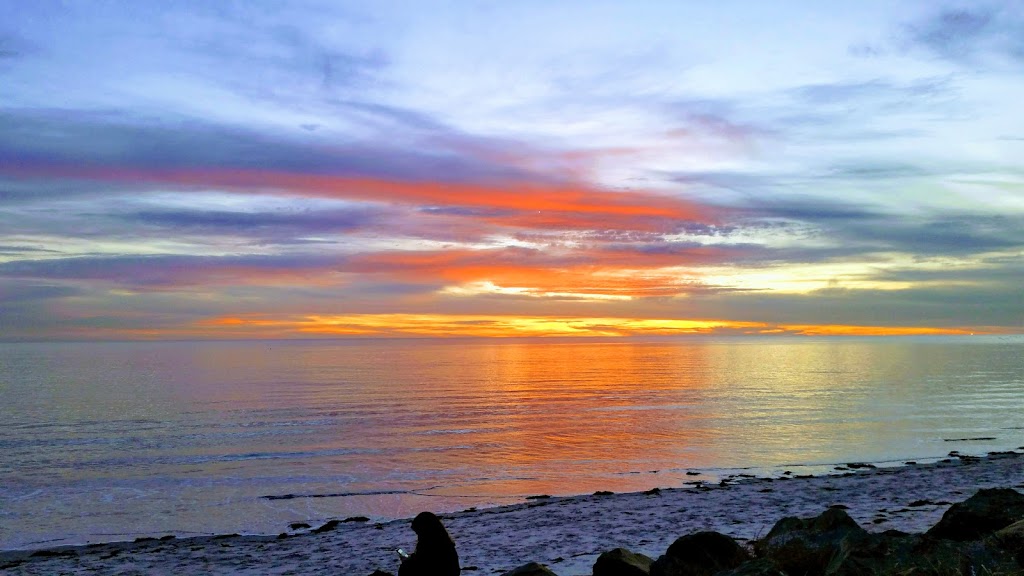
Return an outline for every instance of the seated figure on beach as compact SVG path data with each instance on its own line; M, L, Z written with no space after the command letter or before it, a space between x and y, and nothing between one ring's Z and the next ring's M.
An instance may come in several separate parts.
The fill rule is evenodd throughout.
M422 512L413 519L412 528L417 535L417 544L414 553L402 561L399 571L399 576L458 576L460 572L459 560L454 543L438 517L431 512Z

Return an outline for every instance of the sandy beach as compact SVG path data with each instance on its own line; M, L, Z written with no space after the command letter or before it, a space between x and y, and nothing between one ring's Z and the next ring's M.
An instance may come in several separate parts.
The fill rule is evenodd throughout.
M621 546L657 558L679 536L699 530L716 530L742 541L763 537L782 516L814 516L832 505L843 504L852 518L870 531L898 530L920 533L937 522L951 503L964 500L979 489L994 487L1024 488L1024 453L1020 450L981 457L952 457L939 462L882 468L839 466L834 475L811 477L790 474L772 478L738 476L718 484L694 484L636 493L534 498L522 504L448 514L442 517L458 547L464 574L498 574L530 561L547 564L559 575L589 575L599 553ZM364 575L377 569L397 572L396 548L414 549L415 538L406 519L382 523L343 518L327 526L289 530L286 536L222 535L192 538L165 538L38 550L0 552L0 569L11 574L305 574L322 573Z

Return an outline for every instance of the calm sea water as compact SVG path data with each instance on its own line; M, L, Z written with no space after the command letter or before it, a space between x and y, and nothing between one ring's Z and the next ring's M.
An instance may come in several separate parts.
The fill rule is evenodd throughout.
M911 339L799 339L773 338L639 342L461 340L2 344L0 352L0 548L122 539L144 535L239 532L278 533L291 522L360 515L385 518L519 501L529 495L638 490L681 485L693 469L711 478L743 468L766 474L805 464L804 471L824 471L839 463L858 461L890 462L940 457L952 450L973 453L1024 446L1024 338L971 338Z

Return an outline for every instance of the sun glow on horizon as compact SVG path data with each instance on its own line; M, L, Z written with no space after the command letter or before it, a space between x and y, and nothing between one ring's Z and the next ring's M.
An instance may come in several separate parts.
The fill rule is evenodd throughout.
M767 335L832 336L910 336L991 334L1000 332L984 328L829 325L783 324L721 320L594 317L418 314L388 314L307 315L274 317L227 316L208 319L194 325L209 337L247 337L251 338L341 336L390 337L473 337L619 337L693 335Z

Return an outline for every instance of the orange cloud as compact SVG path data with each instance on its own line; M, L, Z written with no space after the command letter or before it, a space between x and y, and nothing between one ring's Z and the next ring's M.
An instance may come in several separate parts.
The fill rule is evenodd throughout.
M381 274L402 281L439 281L457 284L490 283L499 287L522 289L531 296L545 293L606 295L611 296L671 296L691 289L699 281L695 275L680 271L677 267L712 261L723 256L721 250L711 247L699 247L675 254L623 252L578 249L564 255L550 254L541 251L515 248L475 250L421 251L397 251L362 255L350 259L344 270L362 274Z
M685 221L710 222L715 218L708 208L667 195L636 191L612 191L580 184L545 184L533 182L512 182L489 184L399 180L258 170L222 169L150 169L53 166L39 169L21 167L7 171L22 177L58 177L132 183L171 184L186 187L202 186L256 193L263 192L431 207L458 207L484 210L475 216L495 223L528 228L588 229L607 228L654 231L665 230L670 223Z

